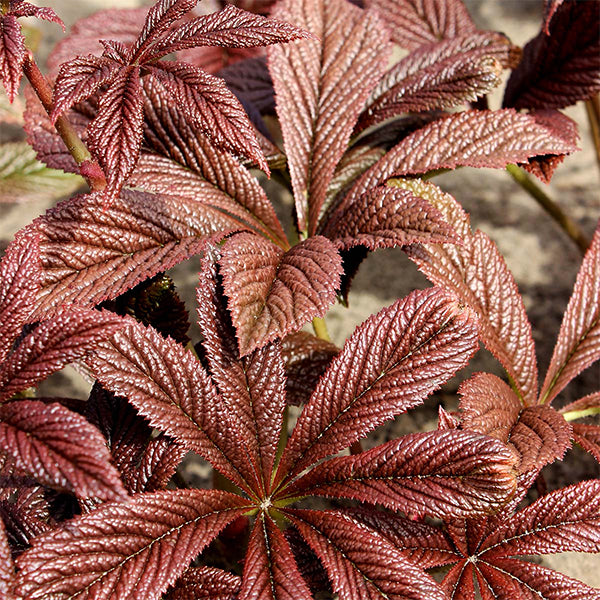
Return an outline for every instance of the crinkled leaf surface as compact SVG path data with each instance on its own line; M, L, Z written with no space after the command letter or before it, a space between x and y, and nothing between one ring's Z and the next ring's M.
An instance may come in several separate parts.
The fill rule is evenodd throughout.
M0 145L0 202L5 203L45 200L52 201L68 195L76 190L84 184L84 180L78 175L63 172L48 168L37 160L35 151L26 143L18 142Z
M2 519L0 519L0 594L7 600L13 600L14 597L12 591L15 574L15 570L10 547L6 533L6 530Z
M25 57L26 50L20 25L14 15L10 14L5 14L0 17L0 76L8 97L11 102L16 97L22 76L22 69Z
M575 423L573 426L573 438L574 442L581 446L585 451L589 453L600 463L600 427L598 426Z
M319 459L342 450L388 419L418 404L468 362L477 347L477 327L473 312L460 307L454 297L436 288L415 292L384 309L357 328L324 374L298 421L282 458L282 474L287 469L296 474Z
M359 128L363 129L403 113L422 111L455 106L474 100L499 85L502 68L514 64L515 51L509 39L500 34L492 32L478 32L419 47L391 68L379 82L371 94L365 110L359 120Z
M195 600L236 600L239 591L241 586L241 578L226 571L211 567L193 567L186 570L174 586L165 596L166 600L189 600L192 598Z
M596 1L586 2L578 2L570 0L552 8L553 15L545 24L547 31L543 30L525 46L521 63L512 73L505 90L504 105L519 108L561 108L589 98L600 90L600 11Z
M480 336L486 346L502 364L517 386L522 400L530 405L537 401L537 365L531 327L520 295L513 277L494 243L482 232L471 233L468 217L457 202L450 195L442 193L434 184L408 180L396 180L391 184L412 190L415 194L427 199L440 211L461 237L462 245L423 245L410 247L406 250L410 257L433 283L448 287L464 302L475 309L480 319Z
M295 23L316 35L320 39L302 41L284 46L273 47L268 50L269 67L276 95L276 105L292 180L298 225L299 229L314 235L328 186L337 164L345 151L357 118L370 91L385 68L390 49L383 27L374 13L365 13L343 0L285 0L277 5L273 16Z
M173 583L195 557L228 524L248 509L243 499L227 492L200 490L176 490L137 495L127 503L111 503L103 505L87 515L75 519L56 531L36 539L32 548L19 558L19 590L31 600L46 598L92 600L156 600ZM74 561L80 566L73 572Z
M367 6L375 8L389 25L390 31L394 42L407 49L411 50L425 44L429 44L441 40L475 32L476 28L461 0L366 0Z
M314 236L301 242L286 252L269 241L249 233L240 233L230 238L221 250L220 263L224 292L228 299L228 306L238 336L240 355L245 355L270 341L292 332L314 317L322 317L334 300L340 283L341 257L332 242L321 236Z
M17 466L43 484L62 490L73 492L80 498L94 497L104 500L123 499L127 495L117 471L111 463L105 440L101 434L82 417L56 403L48 404L38 401L18 400L0 405L0 447L14 459Z
M366 526L339 512L331 511L321 511L295 510L287 509L285 513L309 544L326 568L334 590L341 600L357 598L368 600L443 600L445 596L435 581L421 569L410 562L387 540Z
M548 371L540 395L540 402L551 402L562 389L578 374L600 358L600 226L596 232L579 270L573 292L566 310Z
M467 432L453 431L437 431L407 435L395 441L389 442L355 456L333 458L317 466L291 486L290 496L315 495L357 499L421 517L425 515L441 517L465 517L488 513L501 507L513 494L516 486L515 459L513 453L497 440Z

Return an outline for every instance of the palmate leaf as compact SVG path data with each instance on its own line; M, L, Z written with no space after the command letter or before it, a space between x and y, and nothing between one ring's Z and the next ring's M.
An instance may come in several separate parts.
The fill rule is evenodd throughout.
M406 49L412 50L422 45L475 32L476 28L461 0L366 0L367 7L373 7L381 14L385 21L390 23L390 29L393 41Z
M337 164L345 151L357 118L369 93L384 70L391 48L380 20L372 13L365 13L344 0L287 0L278 4L273 13L276 17L290 21L318 36L319 40L307 40L284 46L273 47L268 50L269 67L276 95L276 105L291 176L299 230L311 235L315 233L327 188Z
M334 590L341 600L348 600L356 598L363 600L441 600L446 598L438 585L431 577L404 557L390 542L367 527L340 512L332 511L315 511L292 509L287 509L283 512L299 530L326 568Z
M267 240L250 233L241 233L235 235L227 241L221 250L220 265L224 291L228 299L228 306L237 334L240 353L243 356L270 341L284 336L298 329L307 321L315 317L322 317L334 300L339 287L342 268L340 256L332 242L320 235L306 239L285 252Z
M297 568L290 546L283 534L268 514L257 518L248 543L248 551L244 565L243 581L238 600L311 600L313 596Z
M480 319L480 338L486 346L505 368L517 387L522 402L533 405L537 399L537 363L530 323L513 277L494 243L482 232L471 233L468 217L457 202L431 183L406 180L396 180L390 184L409 190L426 199L441 211L448 223L452 225L462 240L462 245L429 245L413 246L406 249L408 255L434 284L448 287L464 302L475 309Z
M191 567L193 568L187 569L165 596L165 600L236 600L241 586L241 578L226 571L210 567Z
M451 431L438 431L403 436L401 439L384 444L355 456L334 458L319 465L293 484L288 493L292 496L312 495L354 499L383 506L418 516L454 517L461 518L489 512L502 506L515 492L516 476L510 470L515 464L515 457L505 445L489 438L467 432Z
M281 460L280 472L298 473L319 459L342 450L388 419L416 405L467 363L477 347L477 325L473 313L460 307L454 297L436 288L413 293L371 317L357 329L347 341L339 355L333 359L300 417Z
M38 401L18 400L0 405L0 447L13 458L16 465L41 483L57 489L73 492L80 498L94 497L104 500L124 499L127 495L117 471L110 463L110 454L100 433L82 417L56 403L48 404Z
M359 120L358 129L361 130L403 113L422 111L455 106L474 100L499 85L502 67L515 66L515 50L508 38L496 32L478 32L419 47L391 68L379 82L373 91L365 109Z
M505 90L504 105L519 108L562 108L591 97L600 90L600 11L597 1L579 2L570 0L549 8L543 30L525 46L521 63L512 73Z
M540 395L540 402L551 402L570 381L582 371L600 358L600 227L598 227L580 268L574 288L566 310L551 361Z
M157 600L186 568L190 562L227 525L249 508L241 497L226 492L201 490L179 490L134 496L127 504L107 503L88 514L71 521L65 527L35 539L31 549L19 557L18 590L30 600L46 598L92 600ZM73 560L80 565L76 573L72 570Z

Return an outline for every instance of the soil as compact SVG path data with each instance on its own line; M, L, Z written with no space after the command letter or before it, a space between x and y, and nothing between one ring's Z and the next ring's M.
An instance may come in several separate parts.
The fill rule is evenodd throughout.
M470 214L473 227L482 229L495 241L515 276L533 326L541 375L545 372L582 256L573 243L546 213L503 171L464 169L436 177L435 182L458 199ZM430 285L400 250L392 249L371 254L362 265L352 287L349 308L335 306L328 315L326 320L333 339L339 346L365 318L413 290ZM565 111L580 125L582 151L566 159L546 190L577 222L588 237L592 236L600 215L599 170L587 123L584 107L580 104ZM502 30L516 43L522 45L539 30L542 2L535 0L467 0L466 4L479 28ZM422 407L398 418L394 423L378 430L370 438L368 444L378 443L405 433L435 428L438 403L451 410L457 406L456 387L471 373L484 370L502 375L502 371L490 354L481 351L469 367ZM545 470L548 487L553 489L582 478L600 477L600 466L583 453L575 450L568 453L566 460ZM600 556L568 553L543 558L543 563L596 587L600 587ZM0 205L0 239L4 246L17 230L48 208L42 201L23 205ZM89 1L56 0L51 4L69 27L76 19L111 5L125 7L143 4L137 0ZM46 395L84 397L90 385L71 370L64 370L41 387ZM598 389L600 385L600 366L596 365L577 378L560 397L560 401L566 403ZM198 261L192 260L174 270L176 280L192 314ZM43 25L44 38L39 52L43 55L62 34L57 26ZM14 130L2 130L0 141L6 141L14 136ZM497 94L490 98L491 108L499 107L500 100ZM199 467L191 461L189 475Z

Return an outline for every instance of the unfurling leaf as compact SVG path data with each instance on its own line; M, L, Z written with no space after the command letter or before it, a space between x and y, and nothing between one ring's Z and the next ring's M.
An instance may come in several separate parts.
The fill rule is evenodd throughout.
M16 97L22 76L23 64L25 59L26 49L20 26L15 16L11 14L7 14L0 17L0 76L10 102Z
M62 490L73 492L80 498L94 497L104 500L124 499L127 495L117 471L110 461L110 454L100 433L82 417L56 403L48 404L39 401L18 400L0 405L0 448L14 459L17 466L43 484Z
M345 151L357 118L369 93L384 70L391 49L380 21L375 14L361 11L344 0L286 0L277 5L273 15L301 26L320 38L269 48L269 68L273 81L276 97L276 107L282 131L291 176L299 230L314 236L327 190L337 164Z
M436 288L413 293L373 316L360 326L348 340L339 355L331 362L299 419L282 458L282 470L287 467L295 474L319 459L342 450L388 419L422 402L427 396L467 363L477 347L477 326L473 311L461 308L454 297Z
M50 597L63 598L94 598L98 600L157 600L187 567L193 558L206 547L223 528L247 510L247 503L240 497L226 492L201 490L178 490L136 495L127 504L108 503L46 535L36 538L31 549L18 558L19 572L18 589L30 600L39 600ZM73 560L80 565L75 574L72 570Z
M540 402L551 402L562 389L578 374L600 358L600 227L596 230L592 243L586 254L580 267L574 289L565 313L549 368L540 395Z
M220 266L224 289L232 319L238 335L240 354L245 355L270 341L297 330L309 320L315 317L322 317L334 300L340 283L341 259L332 242L321 236L309 237L286 252L270 242L251 233L241 233L232 237L221 250Z

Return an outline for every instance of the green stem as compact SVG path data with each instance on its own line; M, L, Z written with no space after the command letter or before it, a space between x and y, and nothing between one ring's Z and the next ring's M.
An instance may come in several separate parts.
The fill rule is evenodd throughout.
M547 195L527 174L523 169L513 164L509 164L506 169L516 182L536 200L542 207L561 227L572 240L576 243L582 254L585 254L590 244L590 242L577 225L561 208L558 204Z
M86 180L92 191L98 191L106 188L106 179L98 165L92 161L92 157L89 151L67 118L63 115L56 120L55 127L77 164L84 167L81 174ZM52 88L38 67L30 50L26 56L23 67L24 72L49 116L52 112L53 100Z
M325 320L322 318L314 318L312 322L314 332L317 337L326 341L331 341L327 328Z
M564 419L569 422L578 419L586 417L600 414L600 407L591 407L587 409L568 411L563 414Z

